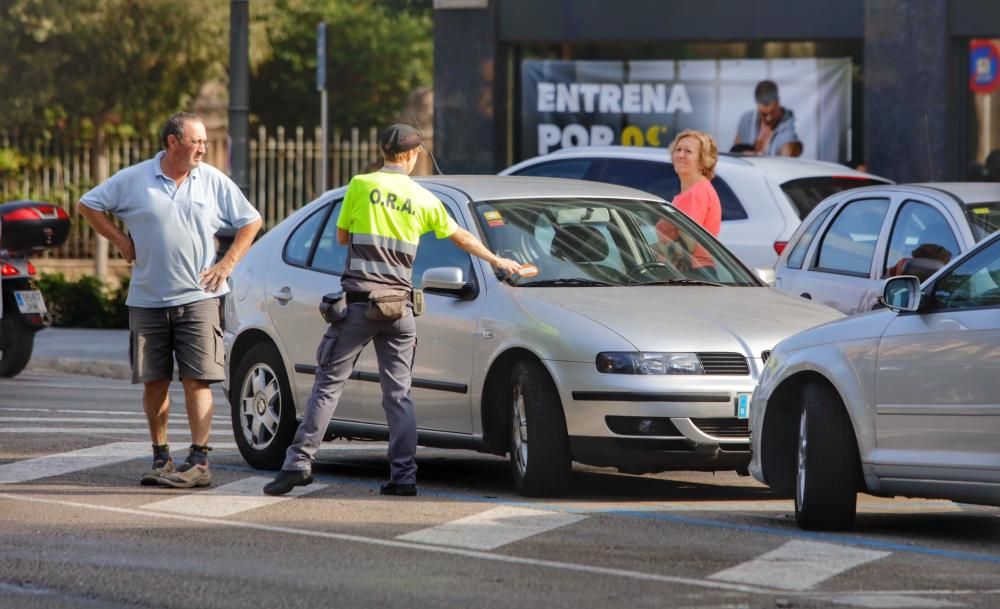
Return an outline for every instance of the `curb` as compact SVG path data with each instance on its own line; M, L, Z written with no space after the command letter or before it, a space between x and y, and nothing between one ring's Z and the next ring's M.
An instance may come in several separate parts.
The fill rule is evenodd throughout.
M30 359L26 371L52 371L70 374L122 380L132 380L130 364L114 361L102 361L98 360L92 361L68 358Z

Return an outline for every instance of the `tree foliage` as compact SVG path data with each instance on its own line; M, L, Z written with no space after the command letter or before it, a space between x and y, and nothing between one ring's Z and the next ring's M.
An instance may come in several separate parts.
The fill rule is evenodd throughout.
M251 107L258 121L267 126L318 126L320 119L320 95L316 89L316 29L321 21L327 22L326 68L330 124L335 127L380 126L392 120L405 106L412 89L430 84L432 77L432 33L429 3L423 0L276 0L273 4L253 14L254 20L262 24L271 54L254 67L251 84Z
M96 140L109 126L126 125L145 131L156 129L166 116L186 106L206 80L221 73L227 58L228 4L209 0L186 0L182 2L165 2L161 0L4 0L5 13L0 20L0 80L5 84L0 90L0 128L24 131L62 127L93 130Z

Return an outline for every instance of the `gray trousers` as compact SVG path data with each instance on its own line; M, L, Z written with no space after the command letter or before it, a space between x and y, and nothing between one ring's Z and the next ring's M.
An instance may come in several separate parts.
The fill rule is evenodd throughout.
M361 352L370 340L374 342L379 368L379 376L390 437L388 451L391 473L390 481L396 484L414 484L417 478L415 458L417 438L414 404L410 395L411 375L416 339L416 324L409 307L405 316L395 322L374 322L364 317L365 303L348 304L348 317L343 321L329 326L317 350L317 370L311 395L293 442L287 451L282 470L310 470L330 421L335 411L345 383L351 374Z

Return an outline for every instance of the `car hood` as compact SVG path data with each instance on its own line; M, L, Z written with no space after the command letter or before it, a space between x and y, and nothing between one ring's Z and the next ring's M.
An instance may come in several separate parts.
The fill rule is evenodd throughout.
M738 352L755 357L790 335L844 316L836 310L782 293L772 288L689 286L638 286L607 288L522 288L521 303L526 306L532 300L569 311L598 323L619 335L641 351L685 351L700 352L715 351Z
M850 316L831 323L816 327L790 337L780 344L781 351L790 351L838 342L842 343L879 337L884 333L887 326L897 315L893 310L884 309Z

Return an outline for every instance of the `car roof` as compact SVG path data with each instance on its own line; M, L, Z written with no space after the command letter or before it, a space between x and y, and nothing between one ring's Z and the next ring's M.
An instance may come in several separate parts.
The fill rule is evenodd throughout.
M931 182L927 183L912 183L885 185L874 185L852 189L844 195L854 198L867 192L887 192L920 194L937 198L943 193L950 195L952 200L967 206L985 203L995 203L1000 202L1000 183L976 182ZM838 201L846 198L838 193Z
M994 182L942 182L938 183L928 183L912 184L916 186L933 189L951 194L966 205L971 205L985 203L995 203L1000 202L1000 183Z
M649 200L662 201L659 197L640 190L601 182L558 178L484 175L437 175L414 178L425 187L436 185L447 187L463 192L473 201L522 198L593 197Z
M812 159L719 153L719 167L727 165L750 167L755 167L768 174L776 176L782 181L799 178L836 175L840 176L863 177L889 182L888 179L872 174L858 171L837 163ZM593 146L564 148L523 161L516 166L529 161L533 164L543 159L550 159L599 156L605 158L627 158L665 162L669 163L669 154L666 148L614 145L610 146Z

